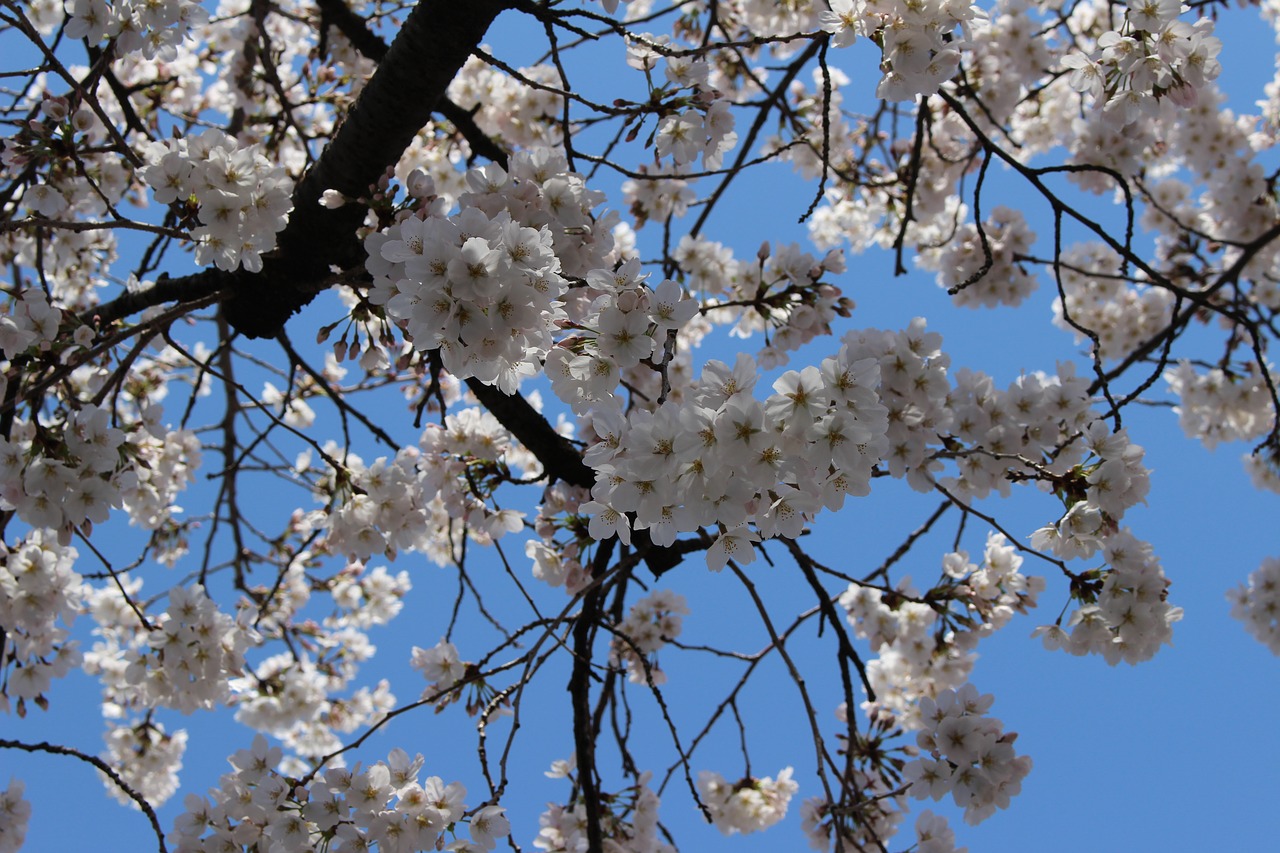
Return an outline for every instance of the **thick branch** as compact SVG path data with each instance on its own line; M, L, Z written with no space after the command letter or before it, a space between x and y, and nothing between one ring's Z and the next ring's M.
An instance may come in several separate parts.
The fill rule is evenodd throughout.
M313 168L307 172L295 188L292 213L285 229L278 236L278 249L264 260L263 273L229 275L236 295L225 305L227 319L235 329L249 337L273 337L290 317L316 296L315 282L326 278L332 265L348 268L363 261L363 248L356 234L365 217L365 207L353 203L333 210L320 205L323 192L332 189L351 199L364 196L389 166L394 165L420 129L425 126L445 90L498 14L509 5L509 0L472 0L463 4L446 0L422 0L409 16L352 109Z

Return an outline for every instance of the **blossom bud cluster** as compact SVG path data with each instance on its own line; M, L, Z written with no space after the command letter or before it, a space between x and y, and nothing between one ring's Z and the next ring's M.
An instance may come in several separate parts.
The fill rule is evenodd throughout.
M400 850L489 851L511 831L502 807L490 804L473 811L467 821L470 838L446 842L446 833L454 833L467 815L465 786L457 782L446 784L437 776L417 781L425 760L420 754L411 760L403 749L394 749L387 758L365 769L328 767L304 784L276 772L282 753L259 734L250 750L241 750L230 758L233 768L207 796L189 795L168 839L178 853L267 850L294 851L329 849L354 850Z
M611 657L614 663L622 662L628 673L628 678L632 683L645 684L651 678L654 685L663 685L667 676L657 665L656 654L663 646L680 635L682 628L682 616L690 612L684 597L667 590L659 590L635 602L624 620L616 626L612 644Z
M1259 568L1249 575L1247 583L1226 593L1231 606L1230 616L1243 622L1249 634L1269 648L1273 654L1280 655L1280 559L1270 557L1263 560Z
M909 784L908 793L916 799L931 798L937 802L949 793L957 805L965 810L965 822L975 826L1000 809L1008 808L1011 798L1020 792L1022 779L1030 772L1032 762L1029 757L1015 755L1013 746L1017 733L1004 733L1001 720L985 716L995 697L979 694L970 683L957 690L946 690L935 699L925 698L920 701L920 716L926 727L917 734L918 745L926 754L908 763L903 769L903 780Z
M748 776L735 783L728 783L721 774L711 771L701 771L698 776L697 785L699 796L710 812L715 826L725 835L740 833L747 834L769 828L784 818L791 798L799 788L792 778L793 768L788 767L779 772L776 779L770 777L758 778Z
M979 640L1007 624L1014 614L1033 608L1045 586L1044 578L1024 576L1020 571L1022 559L1001 533L988 535L982 566L970 562L967 552L948 553L943 559L944 586L949 587L945 596L962 606L953 618L971 628L949 630L934 606L913 599L920 596L907 586L888 593L874 587L852 584L839 599L856 636L867 639L878 656L866 664L867 677L876 693L876 701L863 703L868 715L892 714L897 724L907 728L919 728L918 700L961 685L967 680L977 656L973 651Z
M0 792L0 853L17 853L23 846L31 813L31 804L24 798L25 786L21 780L11 779L7 788Z
M649 787L651 772L641 772L634 785L622 791L601 796L599 806L601 834L606 843L606 849L614 853L675 853L675 848L661 839L658 824L659 796ZM532 843L535 848L552 853L578 853L588 849L586 806L581 802L569 805L550 804L540 817L540 831ZM568 776L572 762L557 761L546 775L554 778Z
M1172 313L1173 295L1163 288L1129 286L1122 277L1119 258L1104 244L1092 242L1072 246L1063 252L1059 271L1062 294L1054 302L1054 325L1073 334L1078 344L1091 332L1090 341L1096 339L1096 353L1103 359L1122 359L1168 326Z
M487 467L501 464L511 440L493 414L469 407L447 416L445 426L429 425L420 438L418 447L402 448L392 460L381 457L367 467L354 454L346 454L343 472L330 471L320 489L321 496L334 498L331 509L310 514L307 523L328 529L327 548L352 560L366 561L378 552L392 559L401 551L421 552L442 566L455 558L452 532L458 522L466 522L467 534L482 545L522 527L523 514L515 510L491 511L474 492Z
M889 100L912 100L916 95L934 93L942 83L954 75L959 65L962 40L954 36L957 27L965 28L981 13L974 5L938 0L921 3L893 0L878 2L874 0L828 0L831 11L819 13L819 22L822 30L833 35L832 43L839 48L852 44L858 36L876 39L883 51L881 69L884 74L876 91L876 97Z
M80 608L84 593L81 577L71 569L78 555L75 549L61 545L50 531L34 529L12 547L0 547L0 623L5 639L0 655L0 711L8 712L10 697L17 697L19 714L24 713L27 700L39 700L50 687L52 679L62 677L81 663L77 641L69 639L68 629Z
M117 39L116 50L121 54L139 52L148 59L172 60L177 54L177 48L193 29L207 21L210 15L200 3L189 0L165 0L161 2L147 2L136 0L66 0L65 7L69 18L64 35L71 39L86 39L91 45L107 39Z
M1165 96L1185 107L1196 101L1195 91L1214 81L1222 69L1216 57L1221 51L1221 42L1213 36L1214 20L1203 16L1192 25L1178 19L1185 9L1180 0L1134 0L1128 3L1124 21L1119 30L1108 30L1098 37L1096 50L1089 54L1073 53L1063 58L1063 65L1072 71L1068 82L1072 89L1095 98L1109 124L1122 128L1144 117L1151 118L1158 112L1157 101Z
M967 223L958 229L954 238L936 252L925 252L920 255L921 264L936 271L938 284L949 290L964 283L977 274L982 274L953 295L954 304L966 307L994 307L998 305L1018 306L1035 289L1037 282L1021 263L1021 258L1030 250L1035 238L1021 213L1005 206L998 206L983 225L981 234L975 224Z
M188 737L186 730L177 730L170 735L159 722L148 721L131 724L119 724L109 720L108 729L104 736L106 751L105 760L128 785L154 806L163 805L179 788L179 777ZM103 783L108 793L123 805L133 805L134 801L112 781L104 776Z
M212 262L220 269L230 271L242 266L253 273L262 270L262 255L276 247L276 234L284 228L291 208L292 185L282 165L274 164L262 153L260 145L244 146L220 130L210 127L199 134L153 142L145 150L147 165L140 170L140 176L153 190L157 203L193 205L199 225L191 231L197 243L196 262L203 265Z

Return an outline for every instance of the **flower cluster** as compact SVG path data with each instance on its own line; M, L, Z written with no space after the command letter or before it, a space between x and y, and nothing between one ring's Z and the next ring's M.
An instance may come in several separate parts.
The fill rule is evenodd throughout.
M187 0L166 0L162 2L147 2L136 0L66 0L65 7L69 17L65 34L70 39L86 39L91 45L107 39L116 39L116 50L123 54L139 52L145 57L169 60L176 56L178 47L193 29L208 20L209 14L200 3Z
M80 664L81 656L77 642L70 639L67 627L71 624L80 608L84 592L81 576L71 569L78 555L75 549L61 545L49 531L36 529L10 548L0 545L0 627L5 639L0 655L0 711L8 712L10 697L16 697L18 714L24 714L27 700L41 702L53 679L61 677Z
M591 448L597 481L581 511L591 516L590 535L599 541L615 534L628 543L632 524L626 513L635 513L635 529L648 529L655 544L670 544L680 532L718 525L721 533L706 555L708 566L719 571L731 558L748 564L755 558L751 541L776 536L795 538L822 506L838 510L847 494L867 495L872 471L886 449L887 412L875 392L880 370L873 359L852 359L847 347L818 366L787 372L774 383L775 393L762 403L751 395L757 376L755 362L743 354L732 368L718 361L709 362L682 402L668 400L653 411L637 410L625 418L617 408L593 411L596 435L609 436Z
M1276 655L1280 655L1280 559L1267 557L1257 569L1249 575L1248 582L1228 592L1227 597L1231 605L1231 616L1243 622L1250 635L1265 645Z
M140 176L153 190L157 203L179 205L184 215L193 215L198 224L191 231L197 244L196 261L200 264L214 263L219 269L230 271L242 266L253 273L262 270L262 255L276 247L276 234L284 228L291 208L292 187L283 167L268 160L259 145L244 146L220 130L211 127L198 134L150 143L145 152L148 165L140 169Z
M135 724L116 724L110 721L104 738L107 749L104 758L126 784L156 807L163 804L178 790L179 782L178 773L181 769L188 738L186 730L179 730L169 734L159 722L146 721ZM123 805L130 805L134 801L121 788L104 775L103 784L109 794Z
M655 685L665 684L666 675L657 664L656 655L661 648L680 635L682 628L682 616L690 612L683 596L666 590L659 590L634 603L624 620L616 626L610 655L614 662L622 662L628 673L628 679L634 683L647 683L650 678Z
M1214 368L1200 373L1186 360L1164 374L1172 392L1179 397L1179 405L1174 409L1184 432L1190 437L1199 439L1210 450L1220 442L1257 439L1271 430L1275 418L1265 376L1255 363L1247 364L1238 369Z
M971 563L965 551L946 554L942 562L944 579L934 590L947 589L946 597L963 605L959 612L942 616L908 587L886 592L874 587L852 584L839 599L856 636L867 639L877 657L866 664L867 677L876 693L876 701L864 703L864 710L876 718L890 713L899 726L919 728L918 701L967 682L977 655L972 651L979 640L1007 624L1015 612L1024 612L1036 605L1037 596L1045 588L1044 578L1024 576L1020 571L1023 560L1002 534L990 533L981 566ZM953 621L970 627L951 628Z
M1036 280L1022 264L1022 258L1030 249L1035 237L1020 212L1004 206L997 206L980 230L973 223L967 223L959 228L954 238L938 251L919 255L922 265L936 270L939 285L949 290L965 285L953 294L955 304L966 307L993 307L999 305L1018 306L1036 288Z
M1072 595L1082 603L1070 616L1065 629L1058 623L1037 628L1033 635L1041 637L1046 649L1064 649L1073 655L1100 654L1111 666L1123 661L1133 664L1150 659L1165 644L1171 644L1172 624L1182 618L1182 609L1168 604L1167 591L1170 584L1149 544L1135 537L1125 528L1110 534L1103 541L1103 555L1111 569L1090 571L1074 578Z
M9 438L0 437L0 508L15 510L21 519L32 526L58 531L61 539L68 540L74 527L88 529L107 520L112 508L121 505L123 491L133 489L137 474L124 453L126 433L113 425L110 410L93 404L85 404L68 414L60 432L29 422L15 422Z
M1072 246L1063 252L1058 271L1062 295L1054 301L1054 325L1073 334L1077 343L1088 337L1096 343L1097 354L1103 359L1121 359L1166 327L1171 319L1173 295L1166 289L1128 285L1122 275L1120 260L1109 247L1096 241Z
M1071 71L1068 83L1072 89L1096 99L1111 125L1123 127L1156 114L1158 100L1166 96L1183 107L1195 102L1195 91L1214 81L1222 69L1216 57L1221 51L1221 42L1213 36L1214 20L1204 16L1191 25L1178 19L1184 8L1180 0L1133 0L1127 4L1124 22L1119 30L1108 30L1097 38L1097 49L1090 54L1074 53L1067 55L1062 62Z
M396 700L384 678L374 688L362 687L343 699L335 695L346 688L357 673L358 666L372 656L374 649L366 635L352 628L322 634L317 643L318 657L285 653L271 656L255 666L251 675L230 680L237 721L278 738L299 755L314 758L333 752L343 746L338 734L354 731L377 721L394 708Z
M951 2L910 3L903 0L880 2L873 0L828 0L831 11L819 13L821 29L833 35L833 44L838 47L851 45L858 36L876 39L883 51L881 66L884 75L876 91L876 97L889 100L910 100L921 94L931 94L957 71L962 41L954 36L958 26L966 29L980 12L975 6Z
M612 248L612 237L591 212L604 196L586 188L581 176L568 172L564 159L544 151L513 158L510 173L495 164L467 173L471 191L462 195L460 213L446 218L431 193L424 196L416 213L406 211L395 225L367 237L368 266L375 279L370 299L385 309L419 351L438 350L444 367L457 378L474 377L513 393L524 378L535 375L552 344L552 333L569 320L561 300L569 287L563 275L581 275L601 265Z
M446 784L437 776L417 781L425 761L420 754L412 759L399 747L369 768L327 768L305 783L283 776L275 769L282 755L259 734L250 750L241 750L229 759L233 768L207 796L189 795L169 837L177 852L334 849L367 850L376 844L379 850L442 850L463 853L492 850L511 831L502 807L488 804L467 814L465 786L457 782ZM444 840L466 819L471 839Z
M454 558L457 543L450 545L455 524L465 523L468 536L484 544L521 528L523 515L515 510L492 511L476 494L478 481L504 466L512 439L492 414L473 407L448 415L443 426L430 424L421 435L418 447L402 448L392 460L382 456L367 466L354 454L346 454L342 471L330 470L321 484L320 496L334 500L331 509L310 514L306 523L328 529L327 548L352 560L367 561L373 554L384 554L391 560L401 551L417 551L443 566Z
M58 337L62 319L61 312L51 306L44 292L39 288L28 288L22 291L18 299L10 301L5 312L0 315L0 357L13 359L33 346L45 351Z
M0 853L17 853L23 846L31 813L31 804L24 798L25 786L21 780L11 779L7 788L0 792Z
M770 777L758 778L748 776L735 783L729 783L718 773L711 771L700 771L697 782L699 796L710 812L715 826L725 835L740 833L747 834L769 828L784 818L791 798L799 788L791 778L793 770L788 767L779 772L776 779Z
M195 469L199 467L201 459L199 438L190 430L184 429L159 430L160 435L146 434L131 443L131 451L137 461L134 467L136 477L129 487L122 491L121 498L131 524L152 531L160 528L183 511L175 502L177 497L193 480ZM159 557L171 565L178 555L168 551Z
M242 675L245 651L259 639L255 631L219 610L200 584L189 588L175 586L168 593L168 609L155 620L154 628L141 637L143 644L123 651L123 683L114 683L109 691L114 702L143 708L172 707L188 714L197 709L209 709L227 701L231 695L229 679ZM106 663L107 649L95 646L93 668L107 673L114 669ZM99 631L115 635L103 626Z
M993 814L997 808L1008 808L1011 798L1020 792L1022 779L1030 772L1032 762L1029 757L1015 755L1013 744L1018 734L1004 732L1001 720L985 716L995 698L990 695L979 695L970 683L957 690L946 690L935 700L926 697L920 701L920 716L926 727L917 734L918 745L925 754L903 767L903 780L909 784L908 793L916 799L932 798L936 802L949 793L958 807L965 809L965 822L974 826Z
M675 848L664 841L658 831L658 795L648 786L653 774L646 770L637 777L635 784L623 790L600 796L600 830L610 853L675 853ZM587 848L587 807L580 802L564 806L551 803L538 819L541 828L533 842L533 846L548 853L579 853ZM553 778L569 777L574 761L556 761L546 775Z

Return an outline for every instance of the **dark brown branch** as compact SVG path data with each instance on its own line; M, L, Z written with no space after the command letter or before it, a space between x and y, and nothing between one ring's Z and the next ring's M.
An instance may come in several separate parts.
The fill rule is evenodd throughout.
M394 165L429 118L448 86L499 13L510 5L508 0L476 0L460 4L449 0L424 0L414 8L350 112L319 159L296 186L289 223L278 237L278 249L266 257L261 274L227 274L235 294L224 306L228 323L248 338L273 337L290 317L313 299L317 292L316 283L325 279L333 265L346 269L363 262L364 249L356 234L367 213L364 205L348 204L334 210L319 204L325 190L335 190L350 199L364 197L388 167Z

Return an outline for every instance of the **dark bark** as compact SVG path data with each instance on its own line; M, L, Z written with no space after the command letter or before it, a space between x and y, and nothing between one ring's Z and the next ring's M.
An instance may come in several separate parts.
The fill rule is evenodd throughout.
M318 283L330 274L330 266L348 268L363 262L363 246L355 233L365 219L366 207L352 202L334 210L319 204L323 192L333 189L352 199L366 195L388 167L396 163L416 133L425 126L450 83L499 13L510 5L509 0L422 0L411 12L352 109L312 169L298 182L293 199L294 208L286 228L278 235L277 249L265 258L261 274L229 273L222 276L234 295L224 304L225 316L233 328L249 337L273 337L289 318L316 297Z

